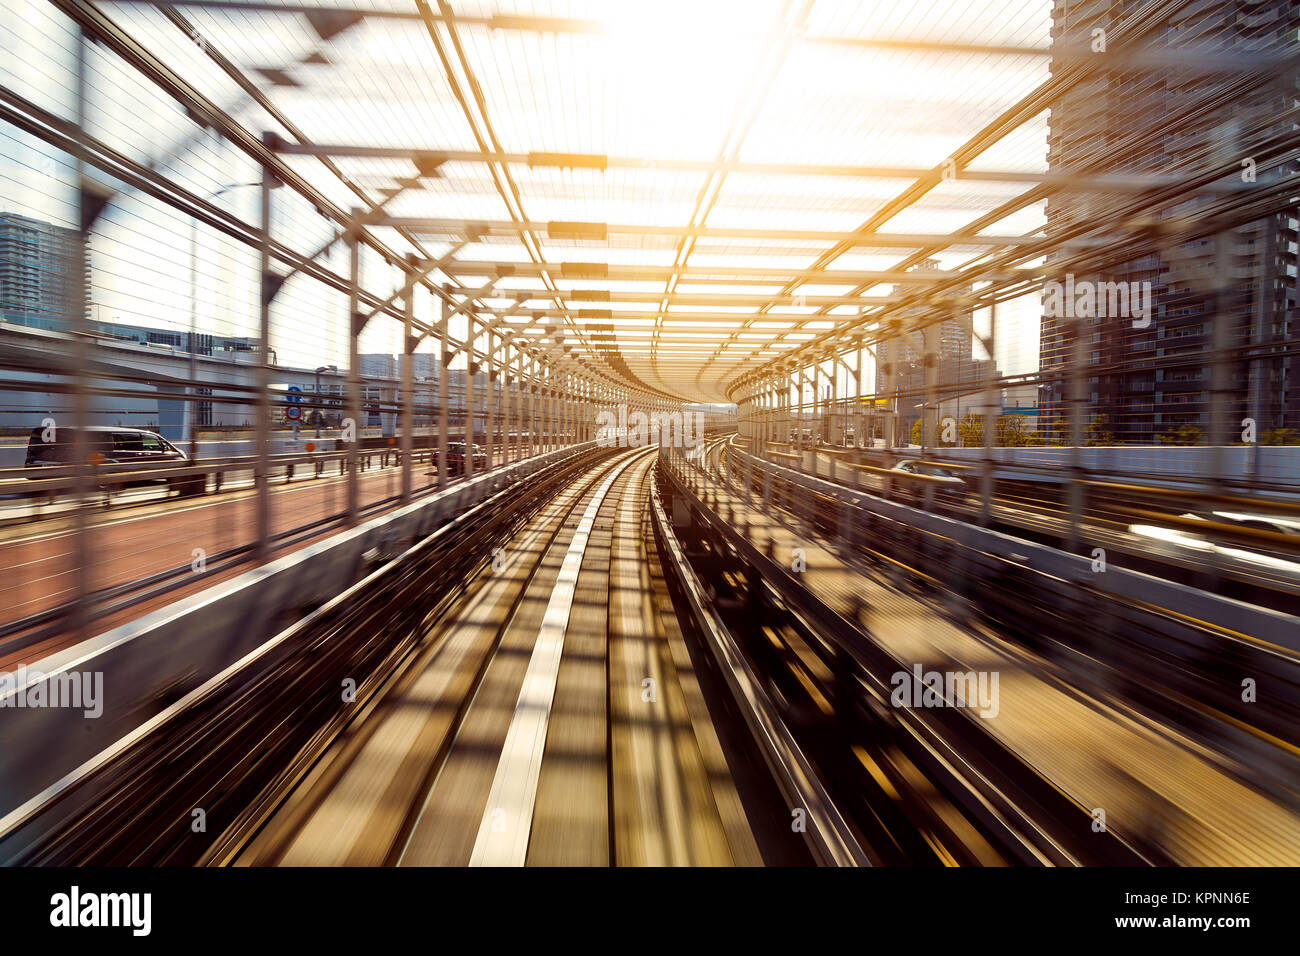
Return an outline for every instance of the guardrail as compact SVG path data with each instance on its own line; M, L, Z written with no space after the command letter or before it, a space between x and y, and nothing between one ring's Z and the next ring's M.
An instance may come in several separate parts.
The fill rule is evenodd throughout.
M786 481L817 494L849 504L884 519L908 525L982 553L1013 557L1020 563L1061 580L1086 585L1089 589L1126 601L1182 608L1184 612L1234 640L1246 635L1300 653L1300 619L1139 572L1109 565L1103 573L1093 572L1090 559L878 497L763 460L732 445L729 453L746 466L770 470Z
M157 462L114 462L108 465L91 466L88 470L90 482L101 490L114 489L130 484L157 482L177 482L200 477L216 476L215 490L220 491L223 476L231 471L246 472L255 469L259 459L255 456L230 456L169 464ZM0 496L29 497L76 491L78 480L75 467L69 465L0 469ZM337 465L342 475L348 459L348 450L340 450L273 454L269 459L270 473L292 476L297 466L311 466L319 476L331 465ZM361 446L358 452L361 471L372 467L373 459L379 458L381 466L402 461L400 445ZM415 463L436 461L437 449L412 448L411 461Z
M256 457L233 457L161 466L157 462L116 464L88 475L107 506L113 493L125 487L161 482L180 488L182 495L196 495L211 486L213 496L228 488L240 491L249 487L257 469ZM191 548L179 550L166 534L157 539L140 539L138 554L147 554L144 568L129 580L103 581L85 594L85 615L115 614L146 601L152 601L189 584ZM78 495L58 496L76 489L78 480L72 466L0 470L0 496L19 497L34 503L0 519L0 524L27 528L36 522L73 515L83 506ZM21 616L0 622L0 650L11 650L46 639L68 629L73 600L23 611L23 576L0 586L0 593ZM348 524L347 509L309 507L310 514L292 513L295 506L318 499L299 497L288 503L266 540L267 549L281 549L317 537L327 529ZM340 476L347 473L349 450L273 455L268 471L268 488L322 478L336 465ZM205 548L206 572L225 571L251 560L259 548L257 536L238 531L219 548ZM400 446L379 446L358 451L358 475L371 471L375 465L403 465ZM403 497L392 487L371 500L357 502L358 519L398 504ZM48 577L53 558L72 568L75 554L57 552L57 542L40 553L41 572ZM415 448L410 456L409 469L437 466L437 449ZM413 500L435 493L437 479L415 480L410 494ZM463 471L452 467L447 475L452 482L463 480ZM172 554L185 556L185 564L173 564ZM139 505L146 499L133 496L124 500ZM52 478L32 478L33 473L53 473ZM31 565L31 552L16 559ZM485 472L492 475L516 462ZM102 559L116 552L95 551Z
M1213 745L1232 773L1248 775L1256 785L1290 801L1285 782L1295 777L1294 726L1300 715L1300 618L1137 571L1093 560L858 492L766 462L732 446L729 478L753 467L751 483L763 472L794 489L793 507L825 521L825 532L848 560L873 563L890 578L937 596L958 620L991 623L997 631L1053 664L1067 683L1094 686L1101 696L1135 705ZM1268 704L1257 703L1243 690L1246 677L1268 690Z
M752 581L746 602L771 594L773 617L763 612L762 623L774 625L779 616L804 635L816 636L808 643L829 648L829 657L821 662L833 673L827 693L845 730L903 747L913 763L996 842L1012 858L1025 865L1076 865L1084 861L1131 865L1148 862L1131 844L1112 833L1085 838L1087 811L1013 751L988 734L980 721L959 708L895 709L888 705L892 691L891 676L911 667L871 639L857 621L842 617L729 519L709 506L708 473L676 460L668 465L667 473L675 488L674 519L680 498L685 497L686 507L715 538L718 552L730 551L746 570L733 572L738 579ZM1068 822L1049 833L1038 824L1039 819Z
M939 448L899 447L895 448L814 444L800 445L769 440L758 444L764 448L791 448L857 459L858 463L878 467L902 460L915 460L981 476L988 465L997 481L1015 481L1064 486L1073 480L1096 483L1139 484L1152 488L1182 489L1188 493L1221 494L1223 489L1271 495L1267 503L1296 503L1300 490L1300 448L1289 446L1119 446L1109 447L1087 446L1079 448L1079 465L1075 466L1072 447L949 447ZM1213 455L1220 455L1224 464L1216 476ZM1264 461L1268 467L1255 468L1249 463Z

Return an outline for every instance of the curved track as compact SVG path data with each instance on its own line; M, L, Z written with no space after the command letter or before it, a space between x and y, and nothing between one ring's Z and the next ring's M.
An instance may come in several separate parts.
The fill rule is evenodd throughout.
M364 721L356 722L238 856L243 864L556 865L720 865L760 863L762 859L665 594L657 582L653 540L645 531L647 483L654 455L638 450L592 469L561 492L527 525L499 545L495 564L474 582Z

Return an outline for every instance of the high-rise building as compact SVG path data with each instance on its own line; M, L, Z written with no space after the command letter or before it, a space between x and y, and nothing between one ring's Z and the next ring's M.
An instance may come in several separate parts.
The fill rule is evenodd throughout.
M1075 281L1150 283L1153 306L1149 324L1135 323L1131 315L1080 318L1089 422L1121 442L1152 443L1181 430L1208 442L1217 432L1210 421L1212 354L1236 350L1223 384L1220 426L1252 417L1260 430L1300 426L1300 385L1284 347L1293 329L1297 299L1297 217L1279 212L1221 234L1151 249L1142 256L1085 273L1058 265L1058 283L1072 273ZM1159 70L1096 71L1053 104L1049 122L1049 169L1083 173L1144 172L1176 175L1250 159L1252 145L1278 133L1297 130L1297 73L1293 71L1244 95L1223 96L1224 76L1173 66ZM1164 46L1194 61L1197 54L1294 54L1300 11L1294 0L1205 0L1182 8L1143 42ZM1073 360L1075 319L1045 313L1040 334L1040 366L1047 379L1041 395L1042 419L1063 426L1068 417L1068 362ZM1136 9L1129 0L1056 0L1052 37L1056 47L1089 49L1096 30L1111 27ZM1046 235L1053 238L1124 201L1124 194L1089 193L1067 188L1048 197ZM1215 197L1197 193L1161 214L1166 219L1187 215ZM1257 174L1261 183L1297 173L1296 161ZM1059 252L1047 257L1048 271L1063 258Z
M972 314L968 311L963 315L955 315L907 335L900 335L886 340L878 353L876 367L876 394L895 411L895 433L890 440L896 443L908 443L914 423L928 412L932 427L941 411L948 408L971 407L962 400L982 387L990 371L990 360L973 358ZM917 264L914 268L925 270L939 269L937 260L929 259ZM931 366L933 370L933 392L931 388Z
M888 391L888 361L895 363L899 389L906 390L908 381L924 382L925 359L914 342L919 342L933 351L935 364L940 368L940 382L944 385L954 385L959 381L982 381L984 363L973 361L973 342L970 322L971 316L969 310L964 316L945 319L913 334L900 336L891 344L892 351L889 356L878 359L876 375L876 393L883 395ZM938 260L926 259L912 268L925 271L940 269Z
M90 297L89 265L78 234L73 230L12 213L0 213L0 319L20 325L54 330L67 329L79 310L73 303L78 270L83 278L81 313L87 312Z

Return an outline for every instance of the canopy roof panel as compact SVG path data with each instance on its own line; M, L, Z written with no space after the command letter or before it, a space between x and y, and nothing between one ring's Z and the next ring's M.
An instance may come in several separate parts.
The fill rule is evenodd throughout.
M127 1L104 5L114 22L256 136L274 132L282 161L338 206L363 210L366 224L393 249L442 259L431 277L472 302L474 315L563 323L577 335L575 353L607 364L614 353L638 383L691 400L722 401L736 378L800 343L823 338L925 286L943 289L955 268L1029 243L1044 228L1051 15L1049 0L926 0L876 4L840 0L665 0L652 4L509 0L179 0L167 7ZM193 118L173 109L156 135L178 171L208 146ZM594 352L582 336L598 327L613 335Z

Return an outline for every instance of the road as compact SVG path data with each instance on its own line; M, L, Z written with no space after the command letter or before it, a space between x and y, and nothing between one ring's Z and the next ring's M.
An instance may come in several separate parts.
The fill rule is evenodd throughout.
M250 546L255 540L255 491L235 475L235 484L202 498L161 497L149 488L127 492L124 500L92 512L88 534L88 575L92 591L135 586L154 576L180 570L175 589L116 612L95 611L94 632L101 632L245 571L249 564L219 568L219 556L228 550ZM75 597L76 581L72 514L63 513L37 521L0 527L0 563L8 572L0 583L0 627L61 606ZM272 535L305 529L274 547L277 556L338 530L337 518L346 508L346 477L337 475L313 476L309 470L299 469L292 480L277 480L270 490ZM358 478L360 508L364 510L400 495L401 467L391 465L364 470ZM0 642L0 668L32 661L69 643L76 635L58 634L8 653ZM415 495L436 488L437 480L423 463L416 463L413 484ZM203 552L202 571L195 554L197 548Z

